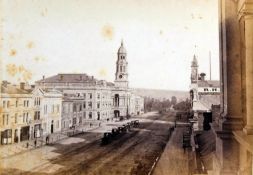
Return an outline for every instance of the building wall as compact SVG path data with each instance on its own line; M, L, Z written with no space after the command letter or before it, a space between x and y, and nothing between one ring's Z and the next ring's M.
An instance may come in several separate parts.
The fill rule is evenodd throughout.
M0 108L0 122L1 140L1 144L18 142L20 141L21 133L21 128L27 127L30 128L30 125L33 119L33 112L32 103L33 103L31 94L7 94L3 93L1 94L0 103L1 107ZM5 131L6 130L11 130L10 136L9 134L10 139L2 139L4 138L3 131ZM23 136L21 140L29 139L30 136L28 131L26 135L26 139Z

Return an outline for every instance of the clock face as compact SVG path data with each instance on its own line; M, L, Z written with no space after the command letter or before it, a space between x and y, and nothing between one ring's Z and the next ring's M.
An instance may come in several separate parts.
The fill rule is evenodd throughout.
M119 75L120 80L122 78L124 77L121 75Z

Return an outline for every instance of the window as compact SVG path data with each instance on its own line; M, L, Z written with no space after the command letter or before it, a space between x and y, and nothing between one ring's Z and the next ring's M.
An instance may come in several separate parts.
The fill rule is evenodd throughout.
M26 100L23 101L23 106L26 107Z
M6 101L3 101L3 108L7 107L6 106Z
M28 115L30 114L26 113L26 123L28 123L28 118L29 116Z
M100 94L98 92L97 97L97 99L100 99Z
M97 112L97 120L100 120L100 112Z
M24 112L23 115L23 123L25 123L26 114Z
M77 124L76 123L76 118L73 118L73 125Z
M40 111L35 111L34 120L40 120Z
M80 103L79 108L79 112L82 111L82 105Z
M10 106L10 102L8 100L7 102L7 108L11 107Z
M76 104L74 104L73 107L73 112L76 112Z
M83 103L83 107L85 110L86 106L86 102Z
M29 107L29 100L27 100L27 107Z
M97 103L97 107L99 110L100 106L100 102Z
M18 107L18 100L16 100L16 107Z
M44 105L44 114L47 114L47 105Z
M59 113L60 109L60 105L58 103L57 108L57 113Z
M88 108L91 109L92 107L92 102L88 102Z
M89 112L89 119L92 119L92 112Z
M18 122L18 114L16 112L15 117L15 124L19 123Z
M2 124L5 125L5 115L3 113L3 117Z
M89 98L92 99L92 93L89 93Z
M57 120L56 125L57 130L59 127L59 120Z

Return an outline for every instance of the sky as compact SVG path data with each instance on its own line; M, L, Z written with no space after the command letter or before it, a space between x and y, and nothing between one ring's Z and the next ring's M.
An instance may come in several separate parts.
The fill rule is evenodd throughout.
M130 87L143 88L177 90L188 90L190 82L191 62L195 53L199 63L199 72L205 72L209 80L209 50L211 53L212 79L219 79L219 53L218 30L218 9L217 0L102 0L98 1L90 0L45 0L41 1L35 0L1 0L1 12L1 38L2 78L13 83L18 83L23 81L31 83L42 78L42 76L48 77L60 73L85 73L97 78L113 82L115 77L117 54L122 38L127 52L129 83Z

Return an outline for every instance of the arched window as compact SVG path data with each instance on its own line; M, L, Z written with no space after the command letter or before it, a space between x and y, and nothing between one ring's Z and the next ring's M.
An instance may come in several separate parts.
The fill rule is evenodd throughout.
M115 94L115 99L114 97L115 102L115 106L118 107L119 105L119 94Z

